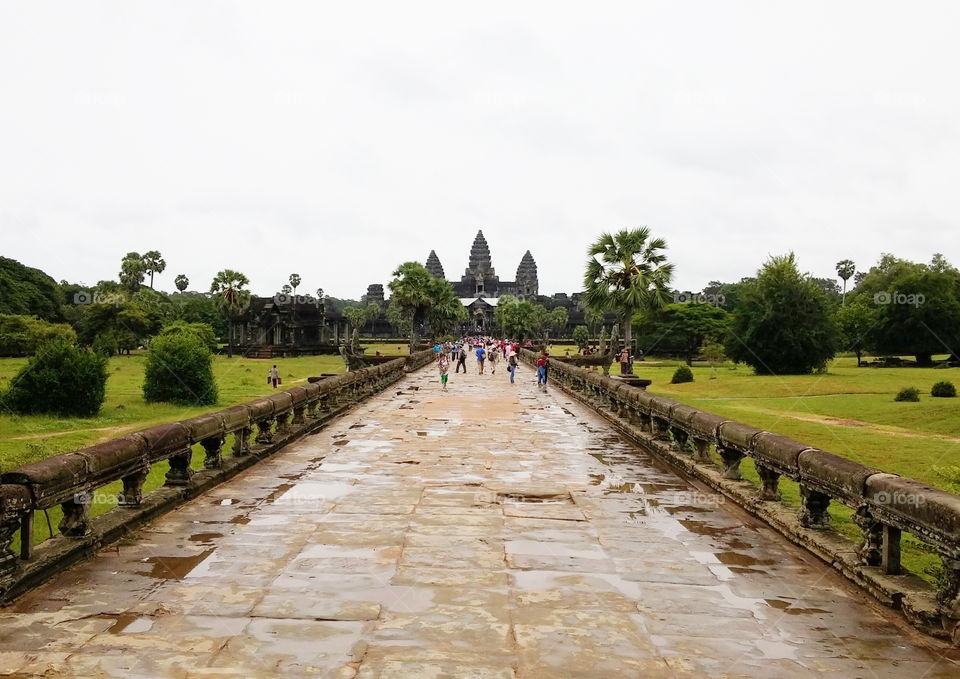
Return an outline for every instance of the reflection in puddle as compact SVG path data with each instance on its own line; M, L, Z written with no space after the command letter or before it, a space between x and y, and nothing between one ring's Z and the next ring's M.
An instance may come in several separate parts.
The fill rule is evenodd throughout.
M198 554L189 556L165 557L155 556L142 559L142 563L152 564L152 569L148 572L137 572L138 575L160 579L169 579L180 580L186 577L216 550L210 548Z
M134 615L124 614L116 616L116 622L109 628L106 631L111 634L134 634L149 631L155 622L151 619L152 618Z

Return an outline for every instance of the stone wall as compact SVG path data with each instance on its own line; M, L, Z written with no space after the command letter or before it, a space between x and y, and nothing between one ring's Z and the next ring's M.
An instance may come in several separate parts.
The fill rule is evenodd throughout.
M430 349L388 362L291 388L254 401L169 424L160 425L73 452L52 456L0 475L0 603L4 603L76 561L93 555L101 548L154 517L228 479L296 439L319 428L360 401L391 385L406 373L431 363L435 354ZM35 547L31 540L35 513L59 505L64 512L57 535ZM103 486L119 480L123 485L116 507L95 518L90 517L90 501ZM153 464L167 463L166 485L147 494L141 488ZM196 471L190 468L194 447L198 444L205 454L203 469ZM12 542L18 531L22 541L19 555L10 550ZM228 451L223 447L229 434L234 442Z
M825 561L886 604L901 611L913 624L928 633L960 642L960 496L866 466L781 435L727 419L623 383L592 370L552 360L549 380L596 410L636 443L693 479L708 484ZM902 568L900 561L901 533L911 533L939 556L944 570L936 588ZM854 517L864 539L857 545L830 529L829 503L838 502L854 510ZM799 509L780 504L779 480L784 477L799 483L802 501ZM752 459L762 483L758 486L742 479L739 465L747 457ZM532 364L537 355L524 349L522 358Z

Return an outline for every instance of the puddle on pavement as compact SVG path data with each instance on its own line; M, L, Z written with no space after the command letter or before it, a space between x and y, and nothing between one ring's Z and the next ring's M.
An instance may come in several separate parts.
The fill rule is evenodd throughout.
M763 654L763 658L767 660L796 660L796 653L798 648L786 642L769 640L754 640L753 642L757 649Z
M170 580L180 580L186 577L216 550L212 548L195 555L176 557L148 557L141 560L142 563L151 564L153 568L148 572L138 572L137 574L152 578Z
M791 602L780 599L765 599L764 601L770 606L775 609L791 615L802 615L825 614L830 613L830 611L816 608L809 608L794 606L795 602Z
M208 544L212 543L215 539L223 537L223 533L213 532L207 532L205 533L199 533L189 536L188 540L194 542Z
M304 482L293 485L275 499L273 504L281 504L287 502L295 502L309 500L330 500L338 498L352 492L353 486L349 483L325 482Z
M278 486L266 496L264 497L263 502L269 503L274 501L296 485L293 483L285 483Z
M349 429L357 429L362 428L366 426L366 424L362 423L357 423L350 426Z
M217 500L212 503L217 504L223 506L238 504L242 501L237 498L224 498L226 499Z
M152 627L154 622L151 618L142 616L126 614L116 616L116 622L109 628L106 631L111 634L134 634L149 631Z
M334 447L335 446L341 446L345 445L349 443L349 440L345 439L340 439L333 442Z
M525 492L519 491L514 493L504 492L497 493L497 501L502 504L519 504L523 503L538 504L573 504L573 501L569 493L564 492L558 493L547 493Z

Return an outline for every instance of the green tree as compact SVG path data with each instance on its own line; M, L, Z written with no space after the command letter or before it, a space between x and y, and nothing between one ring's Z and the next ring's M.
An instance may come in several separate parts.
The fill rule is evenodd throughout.
M294 294L296 294L297 289L301 283L301 279L300 275L296 273L292 273L289 277L289 283L291 287Z
M14 378L9 389L0 396L0 405L18 414L51 414L60 416L93 417L99 412L105 397L105 386L108 375L106 358L88 350L82 349L62 338L42 344Z
M183 274L178 274L175 278L175 285L178 291L182 292L186 291L189 285L189 280L187 276Z
M603 311L589 308L586 308L584 316L584 321L591 336L593 337L597 336L604 323L604 315Z
M410 349L414 350L420 334L429 328L430 332L437 336L453 330L466 320L467 314L450 283L441 279L434 278L423 265L417 262L407 262L400 265L394 272L389 287L391 291L391 303L410 327Z
M843 289L841 306L845 305L845 299L847 286L847 282L856 272L856 267L854 262L849 259L840 260L836 265L836 270L838 275L843 281Z
M632 346L632 318L638 311L655 309L664 306L670 298L669 284L672 276L673 265L666 262L666 257L662 251L666 249L666 241L660 238L652 238L647 226L636 229L620 231L614 234L603 233L594 244L590 246L584 275L585 301L589 308L612 311L618 314L623 324L624 341L627 346Z
M153 289L154 285L154 276L163 272L167 266L159 251L147 251L142 257L143 268L145 273L150 277L150 288Z
M76 342L77 336L73 328L66 324L52 323L39 319L33 316L0 314L0 356L22 357L34 354L39 346L50 341L59 339L71 344Z
M837 333L829 312L829 304L823 289L809 276L799 272L794 253L785 256L773 257L761 268L755 280L744 286L739 303L731 318L731 330L726 343L726 352L733 360L750 365L757 374L807 374L814 370L823 368L836 351Z
M573 340L581 351L589 345L590 334L587 327L583 325L577 325L573 331Z
M342 314L347 320L350 326L351 330L358 330L364 323L366 319L365 309L357 306L348 306L343 309Z
M656 350L674 352L681 354L689 367L700 352L705 342L724 340L729 329L729 313L720 307L705 303L682 303L668 305L650 315L651 321L641 324L643 331L642 341L648 353Z
M232 358L234 342L234 322L248 309L250 302L250 292L244 288L249 284L249 279L242 273L228 269L219 272L214 278L211 285L210 292L218 308L228 321L228 356Z
M73 305L77 303L72 294L82 290L74 290L65 299L63 286L39 269L28 267L13 259L0 256L0 313L16 315L36 316L43 320L54 322L65 320L63 305Z
M543 306L537 305L526 299L520 299L511 295L501 295L494 313L495 320L504 335L522 341L537 336L542 328L547 313Z
M840 345L844 350L855 351L859 367L862 363L862 352L873 343L872 338L876 332L879 319L879 313L877 309L858 300L848 305L843 305L835 311L835 322L839 333Z
M557 307L549 312L549 320L548 322L551 329L555 334L558 337L562 335L569 321L569 315L567 309L563 307Z
M369 325L371 336L374 332L374 325L376 320L381 317L383 311L379 304L375 302L368 302L364 308L365 320Z
M145 368L145 378L143 388L144 397L147 402L166 402L189 406L214 405L217 401L217 390L212 367L212 354L209 348L195 332L181 327L166 334L160 334L152 341Z
M119 275L119 280L122 287L132 295L140 289L146 274L146 268L143 257L138 252L128 252L121 261L121 267Z
M934 354L943 353L955 355L960 333L960 275L942 256L935 256L930 264L911 262L885 253L878 263L864 275L855 290L856 300L876 308L878 313L876 329L867 348L877 353L899 355L914 355L919 365L930 365Z

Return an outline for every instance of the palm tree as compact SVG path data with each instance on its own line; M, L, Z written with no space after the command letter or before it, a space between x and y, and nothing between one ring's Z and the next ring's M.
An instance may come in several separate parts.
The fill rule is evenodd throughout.
M407 262L400 265L392 274L394 278L388 285L391 291L391 301L396 305L411 327L410 344L410 350L412 354L416 345L418 331L422 326L425 314L430 305L430 282L434 278L425 267L417 262Z
M301 279L300 275L296 273L292 273L289 277L289 283L292 288L293 294L295 295L297 289L301 283Z
M189 285L189 280L187 276L183 274L178 274L175 278L174 282L177 289L181 292L185 291Z
M154 275L162 273L166 267L166 263L159 251L148 251L142 255L143 266L145 271L149 276L150 280L150 288L153 289L154 285Z
M243 287L249 284L249 280L244 274L228 269L219 272L213 279L209 293L214 296L215 303L228 320L228 357L232 357L233 351L234 330L233 325L236 319L246 311L250 302L250 292Z
M848 279L852 277L857 270L853 261L849 259L844 259L836 264L836 270L839 276L843 281L843 287L842 306L845 305L845 300L846 288Z
M602 233L596 242L590 246L584 275L585 301L590 309L615 311L621 318L625 345L629 348L632 342L632 319L635 313L642 310L650 310L662 307L670 301L670 282L674 266L666 262L666 256L662 252L667 246L663 238L651 238L648 227L641 227L637 229L622 230L614 234Z

